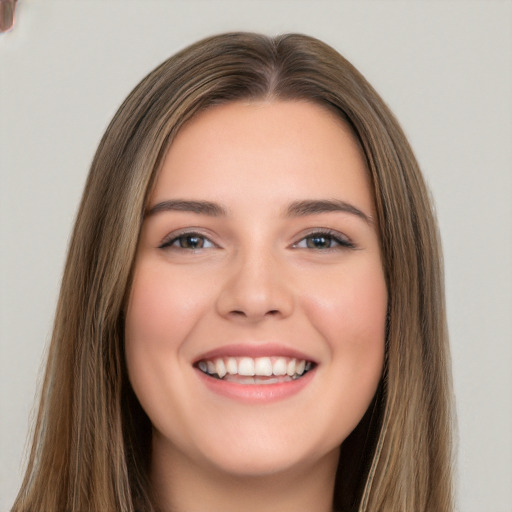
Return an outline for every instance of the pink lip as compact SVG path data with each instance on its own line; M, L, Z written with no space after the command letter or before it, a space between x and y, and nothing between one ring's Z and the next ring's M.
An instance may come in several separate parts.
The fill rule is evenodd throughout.
M316 371L315 367L303 376L297 379L291 381L273 384L244 384L213 378L209 376L197 369L196 370L199 377L209 390L219 395L245 403L261 404L265 403L269 403L288 398L298 393L306 387L312 380Z
M291 348L275 344L268 343L266 344L232 344L222 346L207 352L195 359L194 363L204 360L225 357L250 357L254 358L267 356L270 357L287 357L310 361L317 364L315 360L306 354Z

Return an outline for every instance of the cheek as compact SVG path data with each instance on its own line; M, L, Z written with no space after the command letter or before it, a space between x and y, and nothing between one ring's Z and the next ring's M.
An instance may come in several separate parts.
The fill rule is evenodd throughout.
M157 397L165 398L165 392L170 386L172 380L178 380L185 369L185 360L182 356L183 348L188 337L204 313L207 297L189 284L191 280L177 273L169 276L164 265L153 262L140 261L136 269L125 317L125 345L126 359L130 381L141 402L157 401Z
M377 385L382 372L384 359L387 306L387 289L383 273L379 264L354 267L338 279L324 282L321 287L317 285L317 292L307 295L308 306L312 323L327 343L330 354L331 362L338 372L333 377L356 394L360 391L364 395L373 395L373 390Z
M147 349L154 348L176 350L186 338L196 319L202 316L207 298L207 294L199 292L196 287L191 285L190 277L175 272L171 275L166 271L165 266L145 264L141 263L137 269L133 282L126 314L126 335L127 343L144 345Z
M355 345L365 342L383 341L387 309L387 289L383 273L379 264L353 266L345 271L341 271L337 277L330 276L326 279L322 280L317 279L314 287L310 286L308 292L303 294L303 300L308 303L307 308L312 311L318 327L325 326L330 330L336 331L341 339L351 340ZM350 336L343 335L350 332Z
M173 319L174 315L169 314L175 304L169 302L172 298L160 280L149 271L145 269L143 265L138 265L132 285L125 317L125 345L126 361L130 380L136 394L147 413L148 397L152 395L151 390L164 383L159 382L159 376L168 372L173 362L172 353L178 347L177 340L170 336L175 327L179 327Z
M374 269L370 267L359 273L354 270L336 282L324 283L323 290L319 289L315 299L310 296L310 318L316 329L325 341L329 352L329 362L324 373L326 389L330 390L318 415L324 414L329 431L339 445L357 425L367 410L375 394L383 371L385 352L385 337L387 306L387 290L383 274L379 266Z
M185 355L186 342L204 314L207 302L210 300L205 290L198 290L196 286L191 286L192 279L184 272L169 272L166 265L153 260L146 261L142 259L137 264L125 316L125 351L129 380L140 403L156 429L164 432L168 426L168 411L173 411L173 429L180 429L185 420L177 411L187 411L189 406L184 391L183 383L190 372L190 365Z

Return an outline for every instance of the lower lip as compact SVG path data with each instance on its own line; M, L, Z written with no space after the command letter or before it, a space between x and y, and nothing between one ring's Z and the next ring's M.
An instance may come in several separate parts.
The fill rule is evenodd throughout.
M217 394L228 398L248 403L267 403L282 400L290 397L300 392L312 381L316 369L312 369L303 376L297 379L285 382L270 384L242 384L231 381L226 381L210 377L201 371L197 369L199 376L208 389Z

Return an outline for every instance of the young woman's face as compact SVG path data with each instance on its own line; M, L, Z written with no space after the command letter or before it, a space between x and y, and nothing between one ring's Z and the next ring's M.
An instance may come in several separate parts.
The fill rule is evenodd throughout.
M372 192L361 150L347 127L328 110L305 101L234 103L219 106L197 116L181 130L167 154L150 199L148 212L143 225L126 316L126 356L130 380L137 397L154 426L153 458L160 462L243 475L263 475L326 462L335 467L339 445L357 425L373 398L383 369L387 291L382 268Z

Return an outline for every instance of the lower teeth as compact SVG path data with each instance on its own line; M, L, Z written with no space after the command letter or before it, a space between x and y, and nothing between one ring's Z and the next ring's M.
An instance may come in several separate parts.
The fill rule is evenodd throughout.
M283 382L287 382L293 380L291 377L283 378L274 377L274 378L253 376L243 377L227 375L221 379L220 380L239 383L240 384L273 384Z
M218 380L221 380L243 384L272 384L285 382L289 382L300 378L307 374L307 370L301 375L296 374L292 376L269 377L261 376L247 376L233 375L227 374L222 378L217 374L211 374L206 372L202 372L209 376Z

